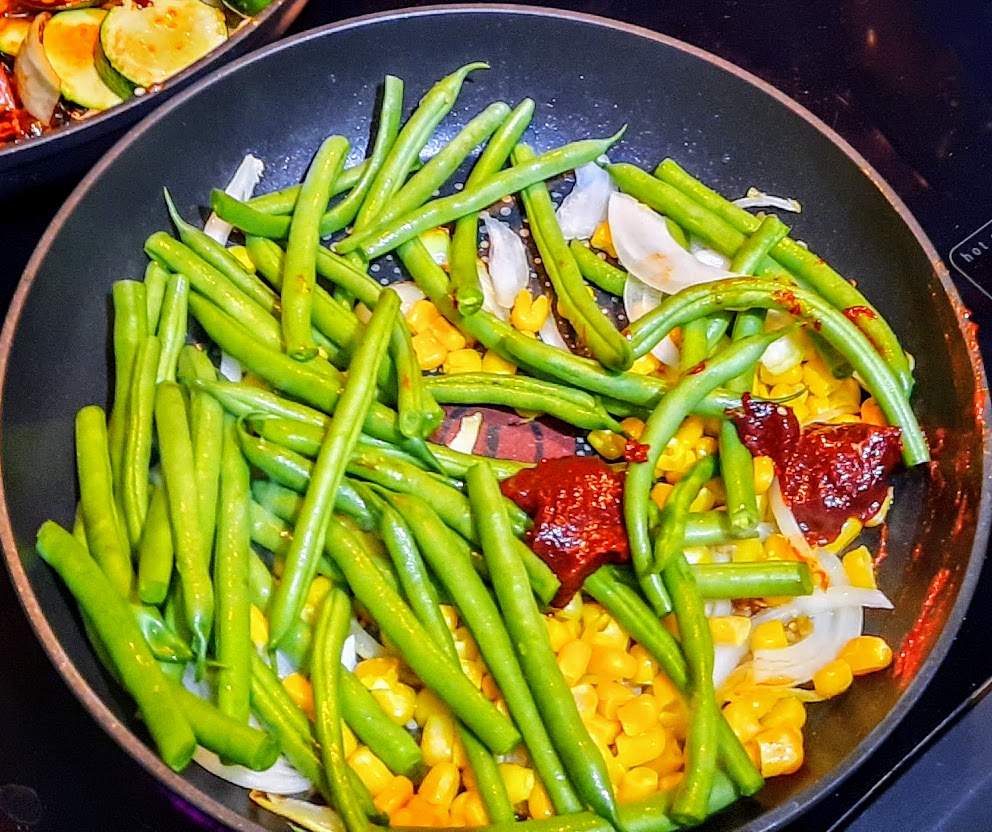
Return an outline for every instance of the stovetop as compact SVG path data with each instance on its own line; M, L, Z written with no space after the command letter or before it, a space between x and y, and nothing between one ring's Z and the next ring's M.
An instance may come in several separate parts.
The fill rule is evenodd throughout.
M992 74L992 0L980 3L931 0L805 0L699 0L658 4L637 0L559 0L548 5L611 17L662 32L716 53L769 81L812 111L852 143L900 194L944 258L976 323L985 358L992 357ZM0 832L137 829L152 832L189 832L219 828L166 791L105 736L76 701L40 649L0 569ZM992 565L980 582L966 620L941 670L900 727L842 786L786 832L992 829L986 808L992 801L992 697L983 698L992 669L986 634L992 626ZM74 183L66 182L33 192L11 204L0 203L0 303L5 308L34 245ZM313 0L291 31L300 31L335 20L411 4L378 0Z

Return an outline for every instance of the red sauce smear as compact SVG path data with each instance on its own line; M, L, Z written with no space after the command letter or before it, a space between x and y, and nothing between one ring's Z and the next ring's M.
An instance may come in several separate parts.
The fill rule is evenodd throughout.
M0 63L0 144L24 138L30 135L35 120L27 111L20 107L15 92L14 80L10 73L4 65Z
M844 309L843 314L850 320L858 326L859 319L863 318L869 320L876 319L877 315L873 310L865 306L852 306Z
M629 463L642 463L647 461L650 446L634 440L628 440L625 444L623 456L625 461Z
M893 667L894 676L913 678L927 651L939 633L941 620L936 614L943 599L948 597L943 594L951 576L950 570L942 568L934 576L929 586L918 616L896 655Z
M822 546L836 539L847 519L854 516L863 522L877 513L887 495L888 479L901 461L900 428L871 425L863 422L843 424L812 424L803 432L792 410L784 405L755 400L745 392L741 409L729 411L743 442L753 454L769 456L773 460L784 499L791 509L804 536L811 545Z
M603 564L626 562L629 558L629 546L622 515L623 474L612 470L600 458L569 456L553 459L542 459L536 467L521 471L501 484L502 493L533 517L534 524L527 534L527 542L554 572L561 582L561 587L552 602L553 606L565 606L586 578Z

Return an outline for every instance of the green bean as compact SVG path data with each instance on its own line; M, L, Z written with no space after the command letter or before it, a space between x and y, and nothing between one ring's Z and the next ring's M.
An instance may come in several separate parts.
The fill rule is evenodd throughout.
M705 361L708 353L707 332L709 325L708 319L702 317L685 323L682 328L682 342L680 354L680 363L679 368L682 373L688 373Z
M520 737L510 721L501 714L468 679L457 664L451 662L433 642L405 602L383 579L372 563L367 553L352 533L332 514L327 529L327 546L356 597L370 612L387 638L395 645L410 667L494 753L507 753L520 742Z
M245 233L274 240L285 239L288 235L292 216L264 213L256 208L249 202L244 202L218 188L214 188L211 192L210 200L211 208L219 217Z
M397 725L384 711L378 702L352 672L342 668L340 681L341 687L340 705L343 718L360 742L368 746L387 766L393 773L419 779L424 770L423 753L418 744L403 726Z
M584 278L606 292L618 296L622 296L627 277L626 272L601 258L586 244L579 240L572 240L568 245L578 268Z
M763 309L751 309L738 312L735 318L731 336L732 341L736 341L764 332L766 314L767 310ZM737 393L751 392L754 385L754 372L753 368L728 381L726 385L727 389Z
M297 360L306 361L317 355L317 349L311 334L311 323L314 288L316 284L315 252L320 239L319 219L328 202L331 184L342 168L349 146L348 140L340 136L331 136L323 141L304 179L291 222L284 262L281 296L282 308L282 332L288 355Z
M452 236L449 261L452 289L452 296L456 307L462 315L472 315L482 307L483 299L477 271L478 249L478 219L474 214L457 219ZM466 186L476 186L502 168L512 150L532 119L535 107L534 100L527 98L522 101L504 121L494 134L474 166L466 181Z
M810 595L813 587L811 572L808 564L800 562L769 562L755 563L697 564L692 569L700 595L708 599L737 599Z
M387 290L377 304L353 359L353 363L335 411L336 417L329 428L316 461L287 557L282 578L273 598L270 613L270 642L275 647L297 617L314 574L323 545L327 516L331 511L335 493L373 400L375 390L374 377L385 352L385 348L399 304L399 296Z
M249 473L247 464L240 452L235 434L233 417L228 416L224 423L214 573L216 600L214 635L216 660L219 666L217 674L217 703L221 711L240 722L247 723L250 711L250 653L253 649L250 636L250 597L249 586L250 566Z
M192 632L194 653L201 664L206 660L206 651L214 614L214 598L208 567L210 543L204 536L201 522L193 450L181 387L173 383L163 381L156 389L154 417L173 533L174 557L182 588L185 620Z
M159 365L156 374L156 383L164 381L175 381L179 353L187 338L188 303L190 284L186 278L177 274L169 274L157 332L161 345Z
M184 244L163 232L155 232L145 241L145 251L152 258L185 277L193 289L217 305L251 331L256 340L272 349L281 350L283 342L278 323L269 312L242 292L228 277L207 263Z
M858 316L857 325L877 349L898 379L904 395L908 396L912 392L913 380L908 360L895 335L887 323L855 286L836 272L820 257L787 236L771 246L770 257L763 261L761 272L787 270L806 287L817 292L836 308L842 310L854 307L866 308L875 314ZM670 159L660 163L655 175L690 200L698 204L708 216L709 224L727 225L738 234L754 234L760 227L762 220L735 205L693 178ZM707 236L693 232L705 240ZM729 256L733 252L723 251Z
M759 518L754 482L754 469L751 454L741 440L733 423L728 420L723 420L720 427L719 442L719 454L721 471L727 498L726 503L732 531L746 537L756 531Z
M702 314L725 309L780 308L813 325L814 329L851 363L882 410L890 424L897 425L902 429L903 458L908 467L930 459L927 443L900 385L899 380L858 327L816 294L797 287L786 287L769 281L752 278L734 278L693 287L673 295L630 327L635 355L643 354L675 327Z
M149 504L148 477L152 445L155 380L161 351L159 337L152 335L145 338L137 351L129 389L124 434L123 465L121 475L122 489L121 500L125 522L131 547L137 547L144 527Z
M276 215L291 215L296 203L301 185L297 184L275 191L255 196L248 200L248 204L260 212ZM352 190L366 173L371 163L368 158L353 166L346 167L340 174L334 182L331 189L331 198ZM386 89L388 92L390 80L402 82L391 76L386 76ZM380 125L382 122L382 115L380 114Z
M654 558L651 571L660 573L675 555L682 551L684 531L691 504L697 496L702 486L713 477L716 471L716 459L712 456L705 456L700 458L678 482L669 495L661 512L661 517L654 543Z
M567 423L586 430L609 430L622 433L621 425L607 413L598 399L583 391L550 382L523 376L509 376L493 373L460 373L456 375L430 376L425 381L427 388L439 403L447 404L495 405L545 413Z
M37 552L59 574L89 620L124 687L135 701L162 758L170 768L180 771L190 762L196 745L196 739L187 719L170 694L168 684L137 627L127 602L73 536L52 521L47 521L38 529Z
M325 773L336 808L348 832L361 832L368 828L368 819L347 784L346 771L348 764L345 758L340 708L343 688L341 681L341 655L348 632L352 614L351 604L346 594L341 589L331 589L324 598L315 634L315 647L311 672L316 716L315 725Z
M301 493L305 488L297 492L291 490L274 481L257 480L251 484L254 498L263 506L288 522L295 519L302 505ZM346 477L342 481L335 496L335 511L351 518L364 531L370 531L376 528L376 521L368 504L355 488L355 484Z
M685 824L698 824L705 818L717 766L719 737L718 728L721 715L713 684L713 646L709 623L691 571L682 552L677 550L664 567L663 578L671 598L689 671L692 695L690 725L685 748L686 759L684 777L677 787L671 808L672 819Z
M730 520L725 511L712 510L701 512L692 512L687 520L683 541L684 547L695 546L712 546L737 541L730 525ZM750 538L757 537L758 533L757 529L746 537Z
M142 634L156 660L161 664L185 664L193 658L190 648L165 622L156 607L138 604L131 602L130 608Z
M107 429L111 468L113 474L114 494L118 501L118 507L123 516L122 492L123 464L128 401L133 370L139 348L147 335L147 302L144 284L136 281L122 280L115 283L113 287L114 318L113 331L114 366L114 391L113 404Z
M248 506L251 540L272 552L274 561L278 563L284 561L292 536L292 524L297 519L299 507L289 510L287 505L266 506L254 500ZM321 558L317 568L317 573L327 578L336 585L344 585L343 576L333 562L326 558Z
M169 272L157 262L151 260L145 270L144 282L146 295L146 308L147 316L146 331L148 335L156 334L159 323L166 287L169 277Z
M609 369L617 371L629 370L633 360L628 341L603 312L594 298L590 294L561 231L547 187L544 182L537 182L521 190L521 198L530 222L530 229L557 297L557 304L563 315L572 325L579 339L599 362ZM512 153L513 164L525 164L534 160L535 154L527 144L519 144Z
M537 182L546 180L593 160L607 151L623 134L623 128L616 135L605 139L578 141L542 154L531 161L500 171L479 184L448 197L433 200L420 209L408 213L379 228L373 228L347 238L335 247L342 254L360 249L369 260L385 254L429 229L446 224L469 214L474 214L492 204Z
M581 720L573 696L558 666L543 619L534 601L526 571L509 542L513 539L509 520L496 479L484 461L468 471L467 478L468 490L497 600L529 688L551 741L583 801L611 823L618 824L617 808L605 762Z
M229 716L206 700L187 690L181 684L175 683L170 688L172 694L188 719L199 744L216 754L229 764L241 765L256 771L264 771L275 763L279 755L279 748L274 736Z
M168 500L164 485L157 485L152 490L145 521L137 549L138 553L138 596L144 603L158 605L165 601L173 568L173 553L172 532L169 516Z
M249 298L270 314L278 315L280 310L279 299L270 289L255 276L246 271L242 265L226 247L212 238L203 231L184 221L176 208L167 189L164 189L164 195L170 217L179 233L182 243L209 265L219 272Z
M92 404L78 411L75 422L77 473L79 481L81 511L85 526L87 543L94 559L118 594L124 599L129 596L134 575L124 526L118 515L117 503L114 496L107 423L103 409Z
M389 200L400 188L422 149L439 123L451 109L468 74L477 69L489 67L483 61L465 65L436 83L422 98L417 108L403 126L371 184L354 222L355 229L362 230L378 223L378 217L387 208Z
M684 376L662 400L649 417L639 441L648 446L646 460L629 464L624 489L624 513L635 570L642 582L642 587L659 607L668 605L650 567L652 556L647 524L649 497L654 471L662 452L681 424L696 403L726 380L740 374L747 367L755 364L769 344L786 334L788 329L772 333L754 336L731 345L710 362L698 373Z

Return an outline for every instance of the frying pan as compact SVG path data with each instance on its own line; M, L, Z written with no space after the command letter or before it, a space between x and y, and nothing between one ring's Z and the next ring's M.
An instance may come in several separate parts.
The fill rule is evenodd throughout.
M68 180L83 173L130 127L160 104L212 70L280 36L302 10L307 0L274 0L268 6L207 56L171 78L157 90L144 96L135 97L112 109L47 133L35 139L8 145L0 145L0 200L58 179Z
M89 711L137 762L198 808L237 829L279 828L275 819L250 806L243 790L221 782L195 766L177 776L157 760L127 698L104 674L84 640L72 602L32 548L36 528L48 516L70 524L75 506L72 417L86 403L107 403L108 293L112 280L143 274L142 242L149 233L168 226L160 189L166 184L187 217L208 203L209 187L225 182L246 152L267 160L266 189L298 181L320 140L330 132L365 138L380 79L389 71L406 80L408 105L442 75L471 60L486 59L493 69L473 76L441 134L446 138L483 106L498 97L513 103L529 95L539 103L528 139L541 150L578 137L608 135L627 122L628 131L611 156L649 167L668 154L725 194L743 194L750 185L800 199L804 212L793 219L795 237L808 241L842 273L853 278L892 323L916 361L915 407L936 451L932 467L900 475L879 581L896 611L867 615L867 628L884 636L898 651L894 669L859 680L846 695L810 709L806 764L797 775L772 781L760 794L713 819L707 829L769 830L799 816L846 777L898 724L932 676L959 626L984 556L989 530L988 396L977 347L945 268L907 210L862 158L826 127L778 92L722 60L655 33L588 16L522 7L430 7L365 17L316 30L236 62L175 99L118 144L84 180L44 235L15 296L0 344L2 399L0 535L14 583L31 623L55 665Z

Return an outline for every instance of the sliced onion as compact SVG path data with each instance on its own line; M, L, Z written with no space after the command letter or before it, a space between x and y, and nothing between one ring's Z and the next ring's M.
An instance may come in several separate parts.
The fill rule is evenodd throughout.
M426 248L435 262L442 267L447 268L449 262L450 240L450 235L447 229L443 227L439 227L427 231L421 234L419 238Z
M566 240L577 239L589 239L600 224L606 220L610 195L618 190L608 172L594 161L581 166L575 170L576 181L572 189L562 202L556 213L563 234ZM609 162L608 158L602 157L605 163Z
M477 273L481 290L483 295L483 309L504 321L508 321L512 306L505 307L500 305L497 301L495 289L487 267L484 261L477 259Z
M264 172L264 162L249 153L243 159L231 180L225 188L225 193L239 200L244 201L250 199ZM222 219L212 211L204 226L204 233L222 245L226 245L233 228L231 224Z
M226 379L233 382L241 382L243 375L243 369L239 361L224 351L222 351L219 369L220 374Z
M787 371L800 364L803 357L804 335L798 330L777 340L768 346L759 362L771 373L776 375ZM765 327L768 332L784 328L795 321L794 317L780 310L769 309L767 313Z
M51 15L46 12L35 16L15 59L14 70L18 94L25 109L34 117L45 125L49 125L61 95L60 89L61 80L50 64L42 44L43 27Z
M748 651L747 644L739 646L724 644L714 645L713 683L715 688L719 689L744 658Z
M670 295L686 287L714 281L730 276L726 270L713 268L704 264L678 244L669 231L664 217L626 194L615 193L610 196L608 213L611 236L621 264L631 273L650 286Z
M802 533L797 520L792 512L785 503L777 476L775 477L768 492L770 507L780 532L787 538L791 545L807 559L812 559L814 555L812 550Z
M220 778L244 788L263 790L272 794L285 795L306 792L312 790L312 783L290 764L284 757L280 756L271 767L263 771L255 771L239 765L226 765L221 762L217 755L199 745L195 750L193 759L205 769Z
M541 327L538 333L542 342L567 352L571 352L570 351L558 327L557 322L553 314L549 313L544 323Z
M497 302L502 307L511 308L519 292L526 287L529 279L529 270L526 249L522 239L507 225L483 213L482 220L489 240L488 257L488 271L494 286Z
M765 193L751 186L746 192L746 196L732 201L740 208L749 209L769 207L800 214L802 210L801 203L796 199L776 196Z
M624 282L623 302L628 321L634 322L658 306L664 298L664 294L631 275ZM669 334L651 351L655 358L669 366L678 366L680 361L679 348Z
M483 425L483 415L480 411L472 414L464 416L460 421L459 427L455 435L447 445L452 450L467 454L472 454Z
M707 246L695 237L689 237L689 250L693 255L698 260L706 265L719 269L728 270L731 263L731 259Z
M357 620L353 619L351 623L350 635L354 637L354 646L356 655L363 659L376 658L386 654L385 648L377 641L359 624Z
M338 815L329 807L298 799L283 797L275 793L262 793L254 790L250 795L251 799L267 810L310 832L346 832L344 824Z
M733 609L732 601L726 599L713 599L705 602L704 606L706 617L719 617L732 615Z
M415 304L426 297L423 291L413 281L404 281L392 283L387 287L397 292L400 298L400 315L405 318L410 312Z

